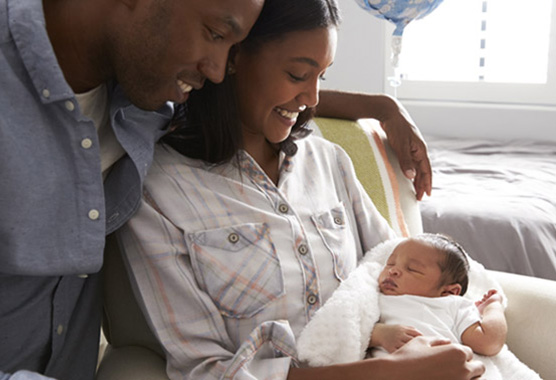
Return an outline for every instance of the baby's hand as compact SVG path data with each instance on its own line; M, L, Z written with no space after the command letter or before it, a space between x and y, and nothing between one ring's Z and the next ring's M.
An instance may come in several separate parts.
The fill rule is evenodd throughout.
M375 342L375 346L382 346L387 352L392 353L414 338L422 335L419 331L412 327L400 325L386 325L381 323L377 323L373 331L373 342Z
M489 305L495 302L499 302L502 303L502 296L495 289L491 289L485 294L484 294L482 299L478 301L475 302L475 304L479 310L480 313L483 314L484 309Z

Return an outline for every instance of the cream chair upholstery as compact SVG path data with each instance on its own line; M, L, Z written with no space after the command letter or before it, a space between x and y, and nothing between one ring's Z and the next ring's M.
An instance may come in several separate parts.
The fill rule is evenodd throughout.
M169 380L166 375L164 353L151 331L133 295L115 237L109 236L107 243L104 270L104 284L105 316L103 328L109 344L100 363L97 375L97 380ZM376 122L365 120L358 123L328 119L317 119L318 132L323 136L342 145L353 159L359 177L379 209L396 228L411 235L421 232L422 228L418 207L410 182L405 179ZM556 325L553 321L556 311L556 282L500 272L492 272L501 284L508 298L507 318L509 326L508 346L521 360L539 373L544 380L556 380L556 366L553 361L556 356ZM400 220L400 211L403 216Z

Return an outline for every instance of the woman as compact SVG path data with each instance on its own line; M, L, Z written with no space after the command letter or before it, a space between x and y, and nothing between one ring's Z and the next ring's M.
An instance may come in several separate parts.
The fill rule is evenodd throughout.
M339 18L336 0L267 0L260 17L247 39L234 51L227 81L191 94L189 108L183 110L187 122L158 147L154 163L146 182L143 204L137 214L120 233L138 294L152 328L167 354L169 376L173 379L255 378L260 379L310 379L407 378L417 370L423 378L469 379L480 374L481 367L465 361L470 353L456 346L427 347L431 342L418 339L387 359L375 359L343 366L334 366L316 369L300 368L295 355L296 336L356 264L364 252L394 235L357 180L350 160L344 150L322 139L309 137L303 125L318 102L318 84L334 59ZM237 105L230 105L230 99L237 99Z

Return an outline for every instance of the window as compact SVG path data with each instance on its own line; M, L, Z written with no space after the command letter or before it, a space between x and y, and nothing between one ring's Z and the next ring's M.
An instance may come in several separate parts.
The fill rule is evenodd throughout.
M395 90L398 97L403 100L444 101L545 106L556 106L556 29L554 20L556 11L552 0L445 0L435 11L422 20L416 20L409 24L404 33L398 71L402 78L402 84ZM388 59L385 68L389 72L393 71ZM391 49L387 41L387 53ZM391 88L386 82L385 89Z

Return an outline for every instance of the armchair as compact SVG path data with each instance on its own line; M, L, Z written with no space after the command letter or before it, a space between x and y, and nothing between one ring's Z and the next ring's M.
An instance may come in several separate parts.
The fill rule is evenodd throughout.
M168 380L165 370L164 352L152 333L134 297L115 238L111 235L107 240L104 271L104 302L105 314L103 329L109 344L100 362L96 380ZM318 131L322 136L343 146L353 159L359 178L383 215L401 232L412 235L423 231L417 202L414 197L411 183L403 176L395 159L377 122L362 119L358 123L331 119L317 119ZM556 380L556 366L553 361L556 356L556 326L552 319L556 312L556 281L547 280L500 272L492 272L502 286L508 298L508 306L506 313L509 329L507 344L520 360L535 370L546 380Z

